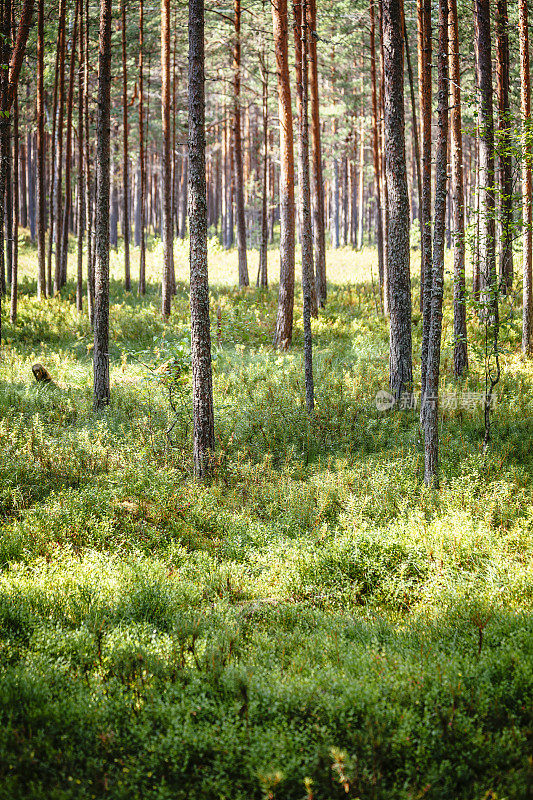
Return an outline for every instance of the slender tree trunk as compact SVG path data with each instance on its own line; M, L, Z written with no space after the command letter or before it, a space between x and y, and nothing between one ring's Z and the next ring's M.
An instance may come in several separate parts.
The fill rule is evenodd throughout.
M110 170L110 109L112 0L100 0L98 96L96 173L96 247L95 280L94 347L93 354L94 378L94 410L99 410L109 404L110 398L109 363L108 343L109 339L109 228Z
M85 40L83 4L80 0L79 60L78 69L78 137L77 144L78 148L77 157L78 162L77 191L78 238L77 247L77 269L76 302L77 311L81 313L83 309L83 242L86 225L85 214L85 203L84 148L84 87L85 55L84 50Z
M27 144L24 136L22 136L19 146L19 175L15 179L20 191L20 224L22 228L28 228L28 188L27 179L28 175L27 160L32 157L27 151Z
M249 282L246 247L246 231L244 191L243 167L241 133L241 109L240 105L241 63L241 0L234 0L234 19L235 33L233 55L233 69L234 73L233 92L234 107L233 112L233 131L235 178L237 229L237 239L239 270L239 287L248 286Z
M190 249L191 345L193 385L193 418L194 434L193 457L195 475L200 479L207 477L210 470L210 457L215 447L211 355L207 245L207 216L205 162L205 93L204 54L204 0L189 0L189 98L188 103L189 125L188 153Z
M62 6L60 13L60 18L58 80L58 114L56 130L56 155L54 185L55 254L54 289L54 294L60 291L62 283L61 259L62 243L62 178L63 156L63 129L64 107L64 89L66 42L66 0L61 0Z
M461 377L468 366L466 313L465 264L464 182L463 165L460 72L457 0L449 0L449 59L451 106L451 145L452 167L453 222L454 240L454 369L456 377Z
M110 238L109 245L116 251L118 247L118 233L119 207L117 181L117 167L118 143L119 135L117 122L115 122L113 128L113 145L110 157Z
M138 82L139 92L139 144L140 178L139 213L140 245L139 294L144 295L146 291L146 256L145 233L145 205L146 183L146 166L144 140L144 95L143 82L144 78L143 71L144 27L144 13L143 0L139 0L139 60L138 64L139 76Z
M76 0L73 32L71 40L71 51L67 108L67 114L65 154L65 201L63 211L63 218L61 230L60 257L60 287L64 286L67 279L68 242L69 224L71 215L72 195L70 182L71 172L72 140L72 125L74 90L75 64L77 40L79 0Z
M6 273L5 267L6 239L6 188L9 181L10 147L10 122L9 115L4 112L8 90L8 78L6 69L1 69L0 74L0 91L2 102L2 106L0 118L0 297L6 293ZM1 29L0 48L1 64L9 64L10 56L10 49L11 7L10 2L4 0L4 4L0 8L0 23ZM8 271L7 280L10 280Z
M419 97L421 128L422 160L421 228L421 246L420 305L423 313L422 334L421 369L421 389L424 394L429 342L431 311L432 263L431 213L431 162L432 158L431 135L431 103L432 81L431 73L432 43L431 0L418 0L418 51L419 73Z
M280 219L281 229L280 252L280 281L276 330L273 343L280 349L288 349L292 340L295 267L295 216L294 183L293 127L288 60L288 21L287 0L275 0L272 7L274 38L278 79L278 89L280 132Z
M414 82L409 43L409 39L406 25L404 9L402 7L402 26L405 45L407 67L409 80L410 98L412 122L413 157L416 175L416 179L420 228L422 228L423 222L421 213L422 183L422 176L419 137L418 124L416 112L416 106ZM411 194L414 195L414 186Z
M379 124L377 93L377 78L375 36L375 17L374 10L375 0L370 0L369 8L370 14L370 48L371 70L372 102L372 123L373 137L372 141L373 151L375 195L376 237L378 256L378 264L380 287L383 287L384 279L384 263L382 213L381 201L382 193L382 182L379 140Z
M531 341L533 317L532 280L532 177L532 150L530 141L531 133L531 104L530 69L528 26L528 13L527 0L519 0L520 75L521 91L521 110L523 135L522 176L522 194L523 292L522 352L529 357L531 353Z
M15 325L17 317L18 291L18 238L19 216L19 193L15 184L13 208L13 239L12 262L10 310L10 323ZM19 171L19 119L18 96L16 88L13 109L13 175L18 177Z
M304 363L306 406L308 414L314 411L314 381L313 377L311 320L312 306L312 289L314 285L313 244L311 221L308 109L308 74L307 51L308 43L307 30L307 0L295 0L293 5L295 22L296 46L297 93L298 105L298 179L301 228L303 315L304 341Z
M85 134L85 194L87 238L87 288L88 310L91 325L94 321L95 293L93 249L93 195L90 164L90 128L89 105L89 47L90 39L89 16L89 0L85 2L85 42L84 55L85 59L84 78L84 112Z
M163 253L162 308L162 317L167 320L170 316L171 308L173 264L173 235L172 212L172 160L170 106L170 0L161 0L161 61L162 83L162 125L163 147L162 223Z
M36 185L36 159L35 136L32 130L28 130L27 135L27 141L26 150L27 156L26 163L27 167L28 209L28 226L30 230L30 239L33 245L36 241Z
M426 485L438 488L438 404L444 275L445 226L447 187L448 109L448 0L439 0L438 92L438 136L436 148L434 233L431 291L431 305L430 328L425 388L422 403L422 414L425 443L425 458L424 481Z
M268 285L268 272L267 268L268 258L268 168L269 164L268 141L268 65L266 44L264 43L260 61L262 88L262 122L263 144L262 181L261 216L261 237L259 249L259 264L257 280L257 285L267 289Z
M318 64L316 27L317 23L316 0L307 0L307 13L309 60L309 87L311 111L312 186L313 202L313 224L315 267L315 277L317 301L319 307L324 307L327 299L326 268L325 220L324 209L324 191L319 103Z
M401 20L402 0L383 0L384 99L385 111L385 149L389 204L388 222L389 228L389 241L395 245L387 250L387 268L389 291L390 339L390 389L397 402L403 391L412 391L411 298L410 269L409 214L405 150L405 136L403 74L404 59Z
M127 72L127 52L126 29L127 22L126 7L127 0L121 0L122 38L122 66L123 88L122 100L123 116L123 188L124 196L123 219L124 261L124 287L127 292L131 291L130 239L130 187L129 164L129 125L128 121Z
M492 71L490 15L490 0L475 0L476 53L477 59L477 80L479 95L479 182L480 204L479 220L480 228L479 253L480 268L481 298L483 305L483 316L487 314L493 323L497 319L498 307L495 250L495 185Z
M358 199L357 236L356 245L358 250L363 249L363 232L364 210L364 195L365 161L365 143L364 145L365 132L363 100L363 94L361 98L360 123L360 130L359 137L360 141L359 150L359 176Z
M388 264L389 226L389 199L388 176L386 165L385 142L385 113L384 84L385 80L383 18L381 2L378 6L378 10L380 54L380 96L381 122L380 129L381 133L380 140L380 157L382 164L382 204L381 202L383 221L382 225L383 235L384 271L382 288L383 300L383 308L385 315L389 315L389 287Z
M498 111L499 145L500 235L500 247L499 280L501 289L505 293L512 288L513 270L513 191L511 125L512 124L509 101L509 50L507 0L498 0L496 14L496 64Z
M37 295L39 300L46 298L46 261L45 238L46 223L45 214L45 141L44 118L44 0L39 0L38 6L37 57L37 254L38 262Z

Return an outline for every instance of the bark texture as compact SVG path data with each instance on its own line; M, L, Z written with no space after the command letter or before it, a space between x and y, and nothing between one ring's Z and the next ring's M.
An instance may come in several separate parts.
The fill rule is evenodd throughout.
M451 104L451 142L454 251L454 370L456 377L461 377L468 366L466 315L465 274L465 231L464 208L464 188L461 101L459 47L457 6L457 0L449 0L449 64Z
M390 336L390 389L397 401L401 394L412 389L411 300L410 267L409 214L405 149L403 70L403 42L401 22L401 0L383 0L384 90L385 122L385 149L388 190L388 221L389 241L394 243L393 247L388 248L387 265L389 292Z
M193 458L195 475L202 480L209 474L210 458L215 446L212 382L207 246L207 211L205 157L205 84L204 61L204 0L189 0L189 85L188 108L189 125L188 144L190 255L191 348L193 384L193 421L194 431Z
M110 112L112 0L101 0L100 7L98 91L97 139L96 144L96 223L95 298L93 367L94 371L94 390L93 405L95 411L109 405L110 397L108 342L109 338L109 210L110 188Z
M292 341L295 268L295 214L294 181L293 125L288 62L288 19L287 0L275 0L272 4L274 39L277 71L280 135L280 179L279 184L281 236L280 243L280 280L276 329L274 339L275 346L281 349L287 349Z
M424 472L425 485L438 487L438 405L444 276L444 258L447 178L448 116L448 0L440 0L439 5L438 91L438 135L436 147L434 233L432 256L431 292L430 307L430 326L425 390L422 400L422 413L425 447Z

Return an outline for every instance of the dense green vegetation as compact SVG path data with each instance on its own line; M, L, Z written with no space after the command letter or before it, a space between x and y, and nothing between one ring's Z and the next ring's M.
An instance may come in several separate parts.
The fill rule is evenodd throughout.
M481 408L442 408L442 483L438 495L421 486L422 454L417 411L377 411L374 397L388 382L387 325L376 313L368 266L374 255L343 250L330 256L329 306L313 324L317 410L312 420L305 415L299 310L294 348L282 356L270 347L277 298L276 289L235 291L236 253L211 252L211 262L217 452L213 481L205 487L190 479L191 423L188 328L187 248L176 247L179 286L169 325L161 323L156 282L142 300L112 284L112 407L97 416L91 410L91 331L86 315L76 315L71 282L59 298L38 304L30 280L23 282L18 323L1 319L6 339L0 364L0 502L2 518L0 537L0 797L5 798L153 798L302 799L336 798L526 799L533 792L532 735L533 661L533 505L533 372L520 355L513 299L502 299L504 368L494 415L492 448L483 457ZM442 392L483 391L483 332L471 319L472 369L463 386L453 382L450 347L450 290L447 286ZM35 360L44 362L58 385L37 386L30 370ZM29 274L36 256L28 247L21 255ZM154 277L161 253L156 246L150 256ZM419 350L420 321L414 316L415 353ZM220 345L216 322L216 307L221 309Z

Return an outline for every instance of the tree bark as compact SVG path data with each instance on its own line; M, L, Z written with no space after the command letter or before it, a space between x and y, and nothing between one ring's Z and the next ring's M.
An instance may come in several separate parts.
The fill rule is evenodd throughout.
M44 0L39 0L38 7L37 56L37 199L37 257L38 261L37 284L37 295L39 300L46 298L46 259L45 236L46 225L45 210L45 142L44 115Z
M109 223L110 175L110 109L112 0L100 0L98 94L96 170L96 242L95 287L94 342L93 358L94 376L94 393L93 406L95 411L104 408L110 400L109 361L108 345L109 337Z
M446 214L447 179L448 119L448 0L440 0L439 5L438 91L438 136L436 148L434 232L431 284L430 315L430 327L425 389L422 401L422 414L425 444L424 481L426 485L438 488L439 479L438 470L438 404L444 275L445 220Z
M170 316L171 308L173 264L173 235L172 212L172 159L171 136L170 103L170 0L161 0L161 62L162 84L162 122L163 156L162 217L163 259L162 300L162 317L167 320Z
M87 288L88 310L91 325L94 321L94 276L93 257L94 253L93 242L93 196L90 163L90 141L89 96L89 47L90 39L89 16L89 4L90 0L86 0L85 7L85 42L84 55L85 59L84 78L84 112L85 134L85 192L87 239Z
M378 255L378 267L380 284L382 288L384 281L384 263L382 213L381 199L382 195L382 179L379 140L379 124L377 90L377 78L375 36L375 19L374 8L375 0L370 0L369 8L370 16L370 49L371 71L372 101L373 158L374 168L375 200L376 222L376 240ZM382 298L380 293L380 303L382 303Z
M268 171L269 163L268 140L268 65L266 44L264 43L260 59L262 90L262 123L263 145L262 182L261 213L261 236L259 250L259 261L257 281L257 285L267 289L268 285Z
M425 390L425 384L430 327L431 305L432 265L431 208L431 170L432 166L431 119L431 104L432 82L431 71L432 43L431 0L418 0L418 52L419 74L419 97L421 128L422 168L421 222L421 247L420 306L423 313L421 361L421 389L423 394Z
M295 47L296 55L295 61L296 69L298 122L298 170L299 208L301 227L302 279L304 344L304 364L306 407L308 414L314 410L314 388L312 354L312 335L311 324L312 302L312 288L314 288L313 242L311 221L310 175L309 152L308 106L307 23L306 0L293 0L294 18Z
M18 238L19 216L19 193L15 184L13 203L13 225L12 232L13 238L12 261L10 310L10 321L12 325L16 323L17 316L18 294ZM19 167L19 119L18 96L16 87L15 89L13 108L13 175L18 177Z
M62 239L62 178L63 156L63 129L64 107L64 88L66 41L66 0L61 0L59 28L58 92L57 120L56 129L56 139L54 175L54 211L55 233L55 264L53 290L54 294L60 291L62 282L61 261Z
M313 202L313 230L315 254L315 277L317 301L319 307L324 307L327 299L326 268L325 220L324 207L324 191L319 104L317 39L316 27L317 23L316 0L308 0L307 9L309 72L309 87L311 111L312 186Z
M500 204L500 244L499 277L500 286L504 294L512 289L513 275L513 191L511 126L512 122L509 101L509 73L510 69L509 52L507 0L498 0L496 14L496 64L499 138L499 176Z
M144 11L143 0L139 0L139 59L138 66L139 106L139 159L140 165L139 204L138 208L139 220L140 262L139 271L139 282L138 291L142 297L146 291L146 255L145 232L145 205L146 183L146 167L144 139L144 90L143 86L144 76L143 60L144 40Z
M193 458L195 475L200 479L206 478L210 471L210 458L215 446L212 380L207 247L207 212L205 166L205 94L204 49L204 0L189 0L189 88L188 107L189 125L188 148L190 258L191 349L193 384L193 421L194 431Z
M495 249L495 187L493 105L490 14L490 0L475 0L475 11L477 78L479 97L479 191L480 199L479 222L480 227L479 240L479 252L482 316L488 315L493 323L497 319L498 306Z
M454 253L454 370L456 377L461 377L468 366L466 313L465 263L464 179L463 168L462 130L459 46L457 7L457 0L449 0L449 59L451 106L451 138Z
M124 287L127 292L131 291L130 239L130 186L129 163L129 132L127 86L127 53L126 30L127 19L126 12L126 0L121 0L122 38L122 67L123 89L122 99L123 117L123 188L124 196L123 219L124 263Z
M288 349L292 340L295 267L295 216L294 183L293 127L288 60L288 21L287 0L274 0L272 7L274 38L278 81L278 90L280 133L280 185L279 189L281 237L280 242L280 281L277 318L274 345L280 349Z
M65 199L61 232L62 234L60 246L60 283L61 287L65 285L67 277L68 241L69 225L71 215L72 195L70 182L71 170L72 140L72 123L74 94L75 62L77 41L79 0L76 0L73 32L71 40L71 51L67 108L66 140L65 149Z
M85 55L84 51L85 41L83 2L80 0L79 62L78 67L78 125L77 156L78 164L77 187L77 207L78 227L77 260L76 305L79 314L83 309L83 243L86 225L85 214L85 198L84 153L84 89Z
M411 298L410 271L409 212L405 150L405 136L403 74L404 59L401 20L401 0L382 0L384 67L385 149L389 204L388 222L389 230L389 241L394 242L394 247L388 248L387 267L389 294L390 334L390 389L397 402L403 391L412 391Z
M527 0L519 0L518 6L519 14L521 109L523 138L522 171L522 228L523 300L522 333L522 350L525 355L531 355L531 341L533 318L532 278L532 203L532 150L530 141L531 133L531 104L530 69L528 26L528 13Z
M249 278L247 262L246 241L246 228L245 213L241 126L240 88L241 80L241 36L240 32L241 24L241 0L234 0L234 21L235 33L233 55L233 70L234 74L233 81L233 133L235 176L235 188L237 227L237 239L239 274L239 287L249 286Z

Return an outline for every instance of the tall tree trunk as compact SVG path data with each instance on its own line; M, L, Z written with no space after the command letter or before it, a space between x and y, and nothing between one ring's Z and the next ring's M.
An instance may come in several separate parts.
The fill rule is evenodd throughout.
M425 390L425 384L430 327L431 306L432 263L431 210L431 169L432 165L431 128L431 104L432 82L431 72L432 44L431 0L418 0L418 52L419 74L419 97L421 128L422 166L421 227L421 247L420 304L423 314L421 364L421 383L422 395Z
M10 323L15 325L17 317L18 291L18 238L19 216L19 193L17 189L18 180L14 187L13 210L13 225L12 232L13 238L12 261L10 310ZM18 96L16 88L13 107L13 175L18 177L19 169L19 119Z
M315 265L315 277L317 301L319 307L324 307L327 299L326 268L325 220L324 207L324 191L319 104L317 39L317 23L316 0L307 0L307 13L309 60L309 87L311 111L312 186L313 202L313 226Z
M237 239L239 270L239 287L249 286L249 279L247 263L246 242L246 229L244 195L243 162L242 155L240 94L241 74L241 0L234 0L234 22L235 32L233 56L233 69L234 73L233 90L234 107L233 112L233 133L234 151L236 206L237 224Z
M27 157L26 161L27 167L28 208L27 212L28 216L28 224L30 231L30 240L33 245L36 241L36 159L35 136L33 130L28 130L27 135L27 142L26 149Z
M110 157L110 238L109 245L116 251L118 247L118 236L119 206L117 180L117 169L118 139L119 135L118 130L118 122L115 122L113 128L113 145Z
M27 164L28 156L31 160L31 152L27 153L27 143L23 135L19 145L19 175L15 179L20 191L20 224L22 228L28 228L28 186L27 182L28 172Z
M129 164L129 128L128 119L127 74L127 52L126 29L127 22L126 9L126 0L121 0L122 37L122 67L123 89L122 98L123 120L123 188L124 196L123 219L124 261L124 287L127 292L131 291L130 239L130 187Z
M145 232L145 206L146 184L146 157L144 143L144 94L143 83L144 79L143 70L144 28L144 13L143 0L139 0L139 60L138 64L139 76L138 80L139 94L139 149L140 171L139 219L140 237L140 252L139 285L138 289L141 296L145 294L146 290L146 255Z
M6 237L6 188L9 181L10 149L10 120L8 114L2 113L0 117L0 297L6 293L6 272L5 267ZM10 51L11 6L9 0L4 0L4 4L0 8L0 35L0 48L1 64L9 63ZM0 91L2 102L2 112L4 112L8 91L8 78L6 69L1 69L0 74Z
M419 137L418 124L416 112L416 105L413 72L410 53L409 40L406 23L404 10L402 7L402 26L405 45L407 69L408 73L412 122L413 157L416 175L417 195L418 199L419 217L420 229L423 223L421 212L422 184L422 176ZM411 194L414 195L414 186Z
M387 268L389 293L390 335L390 389L397 402L403 391L412 391L411 298L410 271L409 206L406 171L403 72L404 65L401 20L401 0L383 0L382 9L383 17L385 136L385 148L389 203L388 223L389 227L389 241L395 245L387 250Z
M71 172L72 138L72 125L74 90L75 66L77 39L78 20L79 0L76 0L73 32L71 40L71 51L67 108L66 138L65 151L65 198L61 231L60 254L60 287L64 286L67 278L68 243L69 224L71 215L72 195L70 181Z
M510 69L509 52L507 0L498 0L496 14L496 64L499 140L499 180L500 202L500 242L499 281L501 289L505 293L512 288L513 272L513 193L511 125L511 118L509 102L509 73Z
M365 167L365 148L364 144L365 132L365 118L363 102L363 94L361 97L360 122L359 143L359 172L358 203L357 232L356 245L358 250L361 250L363 246L363 232L364 210L364 189Z
M382 225L383 235L384 271L382 288L383 300L383 308L385 315L389 314L389 287L388 264L389 229L389 204L388 173L386 168L385 141L385 98L384 100L385 65L382 4L380 2L378 9L380 56L380 106L381 112L380 116L381 120L380 130L381 130L380 144L382 167L382 211L383 221Z
M382 288L384 281L384 261L382 215L381 199L382 195L382 179L379 140L379 122L377 92L377 77L375 35L375 17L374 10L375 0L370 0L369 8L370 14L370 48L371 70L372 102L373 157L374 169L375 199L376 223L376 240L378 255L378 265L380 285Z
M527 0L519 0L520 77L521 89L521 110L523 135L522 174L522 209L523 273L523 307L522 350L525 355L531 355L531 341L533 318L532 278L532 180L531 116L530 62L529 51L528 22L528 13Z
M295 268L295 221L293 127L288 60L288 21L287 0L275 0L272 7L274 38L277 70L280 131L280 220L281 228L280 251L280 281L277 318L274 345L281 349L288 349L292 340Z
M163 141L162 222L163 256L162 305L162 315L165 320L169 318L171 310L173 263L173 235L172 212L172 159L171 136L170 103L170 0L161 0L161 62L162 84L162 131Z
M86 225L85 214L85 203L84 148L84 87L85 55L84 51L85 41L83 2L80 0L79 60L78 69L78 147L77 158L78 162L77 191L78 238L77 247L77 269L76 302L77 311L81 313L83 309L83 242Z
M449 0L449 60L451 107L451 144L454 248L454 369L456 377L461 377L468 366L466 313L465 265L464 179L463 170L462 129L459 46L457 7L457 0Z
M480 230L479 252L481 291L481 298L483 306L483 315L487 315L494 322L497 316L498 306L495 252L495 188L493 103L490 14L490 0L475 0L476 53L477 79L479 98L479 182L480 204L479 218Z
M39 0L38 6L37 57L37 254L38 262L37 285L37 295L39 300L46 297L46 260L45 237L46 224L45 213L45 152L44 105L44 0Z
M257 281L257 285L264 288L268 287L268 194L268 169L269 163L268 140L268 67L266 43L264 42L260 60L262 91L262 123L263 145L262 182L261 213L261 237L259 249L259 263Z
M304 344L304 364L306 407L309 414L314 410L314 389L312 355L312 338L311 323L312 301L311 290L314 285L313 244L311 220L308 113L308 80L306 18L306 0L293 0L294 22L298 128L298 169L299 213L301 225L302 281Z
M62 284L61 260L62 240L62 179L63 157L63 130L64 108L64 88L66 45L66 0L61 0L62 6L60 13L59 51L58 74L58 103L56 133L56 158L54 170L54 210L55 232L55 264L53 293L59 292Z
M296 96L298 121L298 159L299 203L300 237L302 248L302 270L308 269L310 263L311 274L305 278L309 296L311 316L318 317L318 308L315 281L312 241L310 255L303 243L304 229L304 215L308 212L304 208L305 194L305 188L300 185L305 179L305 161L309 167L309 153L308 118L305 119L306 131L302 133L304 122L304 88L302 84L303 78L303 59L302 30L306 31L306 25L307 13L303 19L302 0L294 0L293 7L295 54L295 65L297 92ZM305 97L308 104L308 87L305 87ZM307 154L301 152L302 148L307 148ZM307 174L308 183L311 177ZM300 140L303 135L303 144ZM302 187L304 192L302 196Z
M191 348L193 384L193 423L194 431L193 458L195 475L201 479L206 478L210 470L210 458L215 446L212 380L207 247L207 212L205 166L205 84L204 61L204 0L189 0L189 93L188 104L189 126L188 151L190 249Z
M88 310L91 325L94 321L95 291L93 259L94 252L93 243L93 195L90 164L90 129L89 106L89 48L90 38L89 15L89 6L90 0L85 1L85 42L84 55L85 59L84 76L84 111L85 133L85 192L87 239L87 288Z
M109 364L108 344L109 340L109 233L110 165L110 108L112 0L100 0L99 58L96 170L96 242L95 287L94 342L93 358L94 374L94 395L93 404L94 410L99 410L109 404L110 398Z
M445 225L447 187L448 110L448 0L439 0L438 92L438 136L436 148L434 234L432 267L430 328L425 389L422 401L422 414L425 444L425 458L424 479L425 485L438 487L438 404L444 275Z

